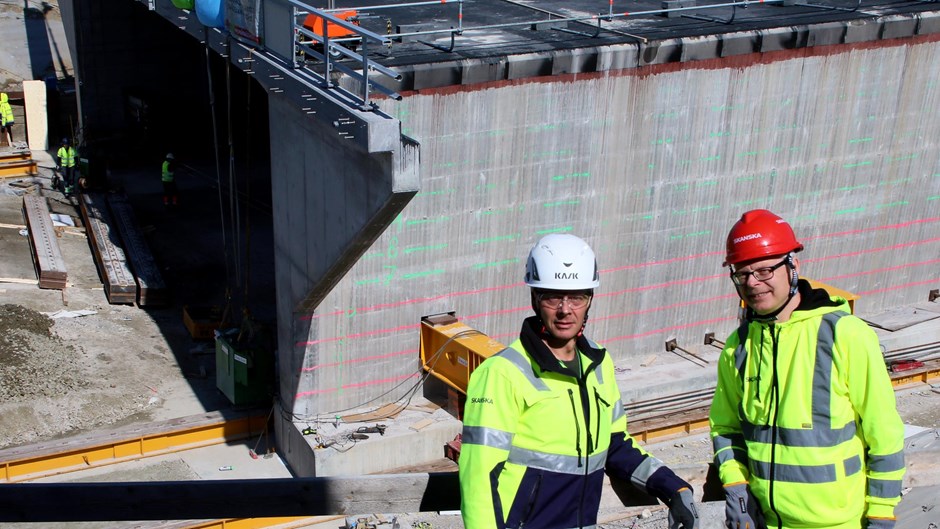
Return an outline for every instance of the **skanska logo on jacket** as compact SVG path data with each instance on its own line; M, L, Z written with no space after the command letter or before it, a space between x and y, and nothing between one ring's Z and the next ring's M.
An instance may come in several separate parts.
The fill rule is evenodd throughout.
M474 404L492 404L494 403L493 399L486 397L473 397L475 398L471 398L471 403Z

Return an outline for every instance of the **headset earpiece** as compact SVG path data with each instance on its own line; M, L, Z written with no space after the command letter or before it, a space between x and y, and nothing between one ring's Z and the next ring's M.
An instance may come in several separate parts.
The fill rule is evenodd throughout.
M792 252L787 255L787 266L791 269L790 292L790 296L794 295L798 289L798 281L799 277L796 269Z

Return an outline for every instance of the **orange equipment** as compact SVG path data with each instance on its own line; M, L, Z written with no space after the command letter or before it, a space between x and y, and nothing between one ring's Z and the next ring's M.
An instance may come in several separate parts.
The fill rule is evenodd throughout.
M323 23L322 18L314 14L307 14L303 23L303 27L317 35L323 36ZM331 39L355 36L355 32L327 20L327 37ZM355 9L330 14L335 17L352 23L359 26L358 13Z

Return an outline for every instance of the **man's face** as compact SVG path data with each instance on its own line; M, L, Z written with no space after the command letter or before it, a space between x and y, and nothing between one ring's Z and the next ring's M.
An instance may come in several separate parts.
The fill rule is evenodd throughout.
M591 303L591 294L587 291L564 291L542 290L534 293L536 306L540 317L548 333L557 340L565 342L575 338L582 329L585 322L585 318Z
M790 280L790 269L785 264L778 266L785 261L786 256L776 256L768 258L743 262L734 266L734 273L738 278L736 287L743 300L753 311L760 315L770 314L782 307L789 300ZM799 260L794 258L794 268L799 271ZM757 279L768 275L767 279Z

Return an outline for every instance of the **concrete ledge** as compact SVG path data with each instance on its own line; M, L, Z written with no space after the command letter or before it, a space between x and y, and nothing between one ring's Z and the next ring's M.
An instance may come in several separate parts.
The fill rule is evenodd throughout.
M717 36L711 35L706 36L689 38L682 40L682 48L680 60L682 62L711 59L719 57L719 51L721 47L721 41Z
M507 79L512 80L552 75L552 56L548 53L531 53L533 54L514 55L508 56L507 65Z
M452 64L442 68L440 64L419 64L412 67L413 85L410 89L421 89L442 87L456 85L460 84L460 70Z
M834 45L843 43L846 31L846 26L844 22L831 22L827 23L817 24L808 27L809 33L807 41L807 46L819 46Z
M721 42L720 57L727 57L739 55L744 55L756 52L759 48L758 44L759 36L758 32L741 32L737 33L721 35Z
M596 49L576 49L571 51L561 52L553 52L552 57L552 75L558 75L588 72L593 72L597 70L598 60L598 54Z
M504 57L497 60L478 61L476 60L467 60L462 62L460 67L461 71L461 84L468 85L505 79L507 75L507 62Z
M760 31L760 52L766 52L781 51L805 47L808 37L808 29L804 26L796 27L774 28Z
M606 47L598 48L597 71L609 71L636 67L638 64L638 58L639 50L637 46L624 44Z
M318 424L294 423L283 420L276 421L275 432L280 440L279 445L280 455L297 477L318 477L373 474L408 466L437 461L444 457L444 445L455 438L462 430L462 423L442 409L437 408L434 412L406 410L394 418L386 418L361 422L333 424L325 421ZM369 433L367 439L351 441L348 436L361 427L373 426L380 423L386 426L384 435ZM303 435L302 431L309 426L317 429L315 434Z
M940 12L926 12L918 14L918 18L917 35L926 35L940 33Z
M911 37L916 34L919 19L908 16L901 16L896 15L885 17L883 20L881 39L906 38Z
M644 66L658 64L665 64L679 62L681 58L683 45L683 39L667 39L659 41L651 41L640 44L638 66Z
M882 24L861 20L853 20L846 23L844 42L848 44L874 41L879 39L882 31Z
M701 366L668 353L660 353L653 364L647 367L634 365L628 371L619 373L617 378L622 400L625 405L639 401L644 401L661 397L685 393L716 386L717 376L717 369L716 365L720 352L717 348L700 346L693 353L708 360L709 364ZM628 411L628 422L631 417Z
M338 449L328 448L318 448L313 451L318 476L356 475L376 473L424 462L436 461L444 457L444 445L462 431L462 423L442 410L439 410L427 418L435 422L417 431L410 429L418 422L405 419L380 420L388 426L385 435L371 434L369 439L360 441L351 446L343 446ZM340 429L348 426L353 431L364 423L353 425L341 425ZM327 431L333 427L325 426Z

